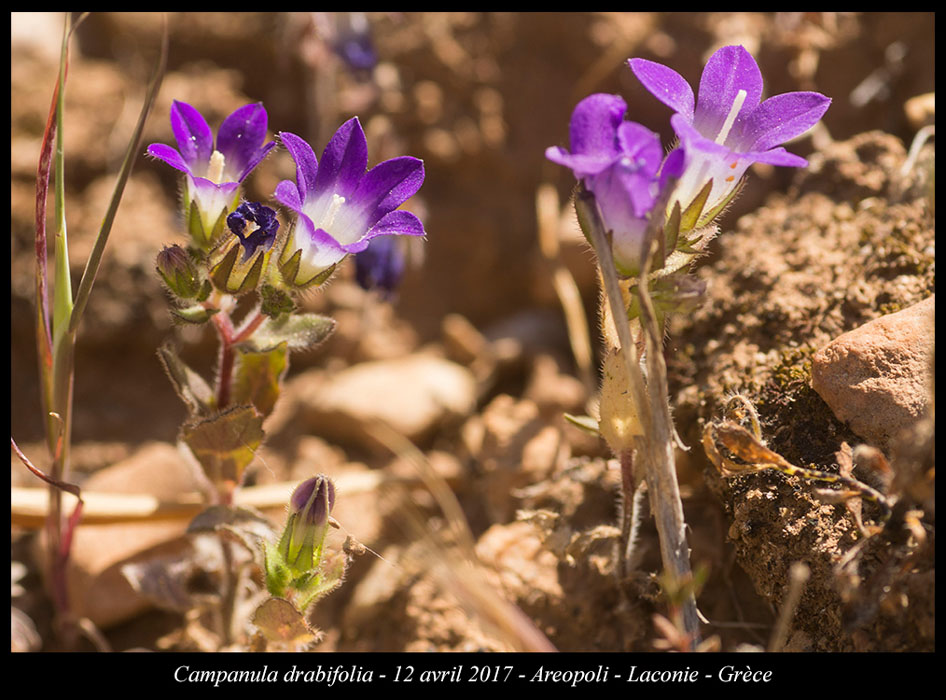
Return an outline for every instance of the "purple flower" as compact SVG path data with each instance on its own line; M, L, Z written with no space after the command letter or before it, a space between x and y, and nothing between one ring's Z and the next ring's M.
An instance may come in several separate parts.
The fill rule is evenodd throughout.
M546 150L546 158L571 169L575 175L595 197L605 227L612 232L613 252L616 265L621 275L632 276L639 270L643 239L648 223L648 216L669 176L680 176L683 154L680 150L664 161L659 136L639 124L622 120L628 106L620 96L594 93L582 100L573 111L569 126L571 152L559 147L551 147Z
M630 59L629 64L634 74L653 95L675 111L671 123L686 153L686 169L672 200L686 207L710 179L714 182L704 211L710 211L726 202L747 169L754 162L783 166L804 167L808 161L788 152L779 145L805 132L816 124L830 105L830 99L816 92L795 92L774 96L760 103L763 86L761 73L755 60L743 46L726 46L713 53L703 71L699 88L699 101L695 103L693 91L684 78L668 67L643 59Z
M232 233L238 238L244 249L243 261L248 260L256 251L260 247L269 250L275 240L279 224L274 210L257 202L244 202L238 206L236 210L227 217L227 224Z
M215 144L213 133L203 116L191 105L175 100L170 113L172 130L178 144L178 150L164 144L150 144L147 153L186 174L184 197L185 220L191 234L198 246L206 250L223 229L223 223L227 213L233 210L238 200L240 185L247 176L276 145L275 140L264 144L267 128L267 114L261 103L246 105L236 110L224 120L218 131Z
M282 131L280 137L296 164L296 181L281 181L274 194L278 201L296 213L296 220L277 263L284 281L291 286L302 288L323 282L346 255L364 251L373 237L384 235L425 235L423 225L415 215L397 208L419 189L425 177L422 160L407 156L394 158L380 163L367 172L367 142L358 118L352 118L338 129L317 161L313 149L301 137Z

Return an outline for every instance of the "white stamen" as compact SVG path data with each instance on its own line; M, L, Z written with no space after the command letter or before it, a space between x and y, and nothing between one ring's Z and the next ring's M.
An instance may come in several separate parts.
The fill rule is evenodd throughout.
M723 145L747 96L746 90L741 89L737 93L729 113L720 131L715 140L715 144Z
M322 228L328 231L330 228L337 214L346 201L345 197L336 194L332 194L332 200L325 215Z
M225 158L223 154L218 151L214 150L211 156L206 178L216 184L220 184L223 182L223 178L225 163Z

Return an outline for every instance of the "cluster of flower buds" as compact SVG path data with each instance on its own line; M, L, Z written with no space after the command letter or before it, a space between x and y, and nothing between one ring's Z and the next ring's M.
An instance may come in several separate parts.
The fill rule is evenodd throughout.
M752 163L802 167L808 163L779 145L807 131L817 123L830 105L830 99L816 92L792 92L761 100L763 83L757 63L743 46L725 46L714 53L705 66L699 85L698 102L688 82L671 68L639 58L629 60L630 69L647 90L674 111L670 121L679 143L664 157L658 135L639 124L623 120L628 106L619 95L590 94L575 107L570 124L570 151L556 146L546 150L547 159L571 169L585 191L593 196L602 225L611 235L613 257L618 273L625 278L637 277L647 261L656 278L672 274L693 260L717 232L713 223L737 193L746 171ZM660 258L644 261L647 226L657 223L664 234ZM668 286L680 288L692 296L693 286L677 281ZM668 299L670 305L679 307L679 300ZM657 209L658 202L666 202L666 209Z
M279 182L273 197L290 212L291 222L281 229L276 210L258 202L242 201L242 183L276 145L276 141L265 142L268 115L260 103L240 107L223 121L215 138L205 118L191 105L175 100L171 110L171 125L178 149L160 143L149 146L148 153L184 173L182 211L190 245L168 247L158 256L157 267L169 290L186 306L177 316L200 321L207 319L194 305L206 300L212 288L223 294L239 295L259 289L271 297L275 290L281 297L325 283L346 256L365 251L374 238L403 235L425 236L423 224L414 214L397 208L417 192L424 180L423 161L407 156L392 158L367 170L368 150L364 131L357 117L344 123L327 144L319 160L308 143L293 133L281 132L279 138L296 164L296 179ZM404 260L394 246L382 245L368 263L370 274L360 271L358 280L387 292L399 281Z

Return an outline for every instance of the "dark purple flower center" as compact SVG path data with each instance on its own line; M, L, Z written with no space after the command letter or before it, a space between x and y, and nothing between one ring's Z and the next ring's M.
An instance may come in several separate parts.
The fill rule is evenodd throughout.
M243 261L248 260L260 246L267 250L274 244L279 224L274 210L258 202L244 202L233 212L227 217L227 224L233 234L237 236L244 249Z

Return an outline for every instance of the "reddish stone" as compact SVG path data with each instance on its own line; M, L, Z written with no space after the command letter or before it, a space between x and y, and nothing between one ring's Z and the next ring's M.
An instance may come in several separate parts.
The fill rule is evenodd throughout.
M929 407L932 397L932 382L931 371L933 358L935 297L931 297L904 310L878 318L838 337L814 355L812 365L812 387L826 402L838 419L848 424L852 431L869 442L882 447L895 435L918 420Z

